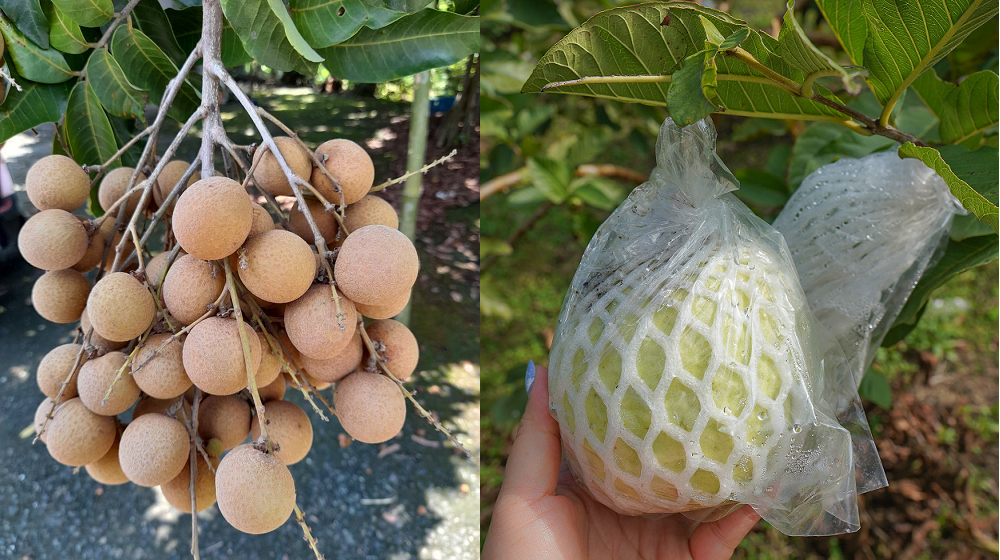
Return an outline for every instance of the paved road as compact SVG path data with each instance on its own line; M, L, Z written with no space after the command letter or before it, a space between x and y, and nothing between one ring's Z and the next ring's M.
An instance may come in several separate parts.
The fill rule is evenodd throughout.
M55 325L42 320L30 306L30 289L40 272L19 260L0 270L0 558L26 559L189 558L190 518L171 509L156 490L129 485L106 487L50 459L43 445L18 435L30 423L41 396L33 376L37 365L48 350L71 339L72 325ZM436 443L443 439L412 413L393 453L378 459L379 447L355 443L342 450L336 437L342 431L335 419L326 424L313 415L315 437L311 454L292 468L299 502L326 558L454 559L479 558L479 478L477 465L443 447L427 447L410 438L419 432ZM478 456L478 340L422 349L420 399L462 434L465 442L474 443ZM200 516L201 559L295 559L312 557L299 528L292 520L270 535L250 536L229 527L215 506ZM50 149L50 132L40 127L40 139L22 135L3 147L16 183L21 184L28 165ZM422 279L415 297L414 313L435 313L430 286ZM297 394L289 399L303 405ZM422 263L434 260L421 255Z

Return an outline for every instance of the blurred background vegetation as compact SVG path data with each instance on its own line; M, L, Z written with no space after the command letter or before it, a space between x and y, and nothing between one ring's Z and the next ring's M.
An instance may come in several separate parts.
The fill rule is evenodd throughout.
M522 84L547 49L595 12L629 3L610 0L487 0L482 3L481 149L482 213L481 342L483 420L482 519L484 539L512 439L525 404L524 373L528 359L545 365L558 313L584 248L599 225L653 167L656 132L667 114L664 109L577 96L519 94ZM997 558L997 408L998 276L995 262L964 272L933 292L920 323L902 339L880 350L862 392L891 487L862 497L863 531L838 538L789 539L761 522L736 553L740 558ZM895 145L884 137L862 137L835 124L769 120L713 115L719 132L719 154L742 182L736 194L766 221L771 221L803 178L818 167L843 157L857 157ZM934 69L952 82L979 69L998 70L996 19L979 29ZM785 9L785 0L736 0L702 3L744 19L755 28L775 34ZM798 1L795 10L812 41L837 60L847 59L814 2ZM898 127L926 139L936 139L937 119L911 90L897 113ZM953 239L982 234L984 225L962 216L953 227ZM849 103L870 115L880 110L869 92ZM997 147L995 129L985 143Z

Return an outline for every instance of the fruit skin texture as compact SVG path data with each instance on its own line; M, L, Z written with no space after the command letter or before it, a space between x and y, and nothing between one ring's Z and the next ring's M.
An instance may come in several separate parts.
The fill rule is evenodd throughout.
M254 179L262 189L273 195L293 196L293 192L275 157L266 144L262 144L260 148L254 153L253 163L257 166L253 173ZM281 136L282 137L274 137L274 141L289 167L293 172L304 180L309 180L312 166L309 154L293 138Z
M105 485L120 485L128 482L128 478L122 470L119 459L120 437L120 432L116 437L111 449L99 460L86 465L86 472L96 481Z
M350 233L367 225L383 225L398 230L398 216L390 203L376 195L367 195L346 208L344 222Z
M393 298L378 304L370 305L355 303L356 308L359 314L372 319L388 319L394 317L403 311L410 300L411 290L406 290Z
M208 465L202 455L197 453L197 467L195 485L195 506L199 512L209 508L216 503L215 473ZM174 507L185 513L191 513L190 486L190 459L178 475L160 487L165 499ZM219 458L211 458L213 468L217 468L220 462Z
M251 238L264 232L274 230L275 228L274 220L267 211L259 204L253 202L251 203L253 214L251 228L247 238Z
M262 233L249 239L244 246L245 258L237 269L240 279L251 293L264 300L275 303L286 303L296 299L308 290L316 274L316 259L308 244L295 234L284 230L274 230Z
M341 246L334 273L338 287L350 299L366 305L376 305L386 300L392 300L412 287L418 275L419 263L417 253L412 243L404 234L395 229L380 225L365 226L351 233Z
M108 172L101 181L98 190L98 197L101 208L107 212L117 200L124 196L128 189L128 184L134 171L132 167L119 167ZM125 207L126 216L130 218L137 207L143 192L140 190L131 195L125 203L117 208ZM147 179L145 174L139 173L135 185Z
M67 401L57 408L45 431L45 442L51 456L61 464L77 467L92 463L102 458L110 449L114 442L116 434L116 422L113 417L97 415L89 410L78 397Z
M373 322L365 328L372 341L380 341L385 347L383 354L388 368L397 379L401 381L409 380L416 368L419 358L419 347L416 339L410 330L400 322L388 319Z
M26 176L25 187L29 200L38 210L57 209L73 212L87 201L90 190L90 182L87 173L69 157L55 154L44 157L31 166Z
M202 260L192 255L185 255L177 258L165 276L161 293L166 307L172 316L185 325L190 324L207 312L209 306L217 300L225 285L225 274L223 269L213 262Z
M110 270L115 257L115 249L122 238L122 233L115 229L115 219L105 219L91 237L85 253L72 268L80 272L86 273L101 264L104 256L104 250L108 237L114 235L109 247L107 260L103 264L103 270ZM122 253L126 256L134 247L132 240L127 240ZM81 218L81 223L89 221Z
M302 355L301 365L311 377L326 383L333 383L337 382L347 375L359 368L363 354L363 343L359 332L357 330L349 343L334 357L328 360L317 360L306 355Z
M261 363L256 373L255 380L258 386L258 391L262 387L270 384L281 375L281 363L278 356L271 352L271 348L263 332L256 332L261 345L262 351L262 356Z
M205 441L215 438L221 442L224 449L231 449L242 443L250 432L251 416L250 407L245 400L237 396L221 396L209 395L200 404L198 434Z
M92 327L86 307L82 311L80 322L80 327L84 334L91 332L90 343L95 346L106 351L111 351L123 348L128 343L125 341L111 341L103 337L95 330L91 331Z
M158 399L150 397L142 397L136 404L132 416L133 420L145 414L154 413L164 413L175 403L177 399ZM190 407L186 404L183 408L187 411Z
M44 318L55 323L69 323L78 321L85 305L90 291L90 283L84 275L72 269L65 269L45 272L35 283L32 290L32 303L36 311Z
M87 308L89 320L95 331L108 340L119 342L131 340L141 335L152 322L155 315L155 305L151 294L141 283L128 273L116 272L103 277L91 290L87 303Z
M169 333L151 334L136 354L131 365L132 376L139 388L149 396L159 399L169 399L177 397L186 392L192 385L183 367L183 342L179 339L172 339ZM168 340L170 341L158 354L154 353Z
M284 377L279 375L276 379L266 386L258 388L258 393L262 402L266 403L270 401L282 400L287 390L287 386Z
M53 399L47 396L39 405L36 409L33 422L36 434L41 434L37 436L43 443L46 442L48 429L45 433L41 433L43 423L53 403ZM62 400L65 402L65 398Z
M189 456L189 439L187 431L179 421L161 414L145 414L128 425L121 437L119 458L123 471L131 482L141 486L152 487L168 482L179 474Z
M247 375L238 325L236 319L215 317L209 317L194 327L189 333L183 344L183 364L188 376L196 386L207 393L215 395L230 395L238 392L247 386ZM251 360L255 371L259 370L261 359L261 348L259 339L249 325L244 323L251 351Z
M316 155L323 154L327 156L325 166L330 175L340 183L346 204L352 204L362 199L370 190L374 181L374 166L370 156L359 144L346 139L334 139L325 142L316 149ZM312 170L311 183L327 200L335 204L339 204L340 198L333 189L333 185L320 168Z
M357 370L338 383L334 396L334 406L342 426L352 438L365 443L381 443L395 436L402 428L405 421L406 411L405 398L396 384L386 376Z
M339 229L339 224L333 216L325 211L323 206L319 201L307 200L307 208L318 228L328 245L334 245L336 241L336 236ZM311 245L316 241L304 213L299 210L298 204L294 204L291 209L289 215L289 224L292 232L299 236Z
M245 533L256 534L266 533L278 528L288 519L294 509L296 496L293 477L287 467L276 457L257 450L252 445L242 445L225 455L216 471L216 492L220 511L225 519L235 528Z
M44 270L58 270L72 267L86 254L88 246L88 238L86 229L78 219L68 212L58 209L42 211L28 219L18 234L18 248L23 258L34 267Z
M268 422L267 430L270 438L281 447L274 453L285 465L292 465L302 460L309 453L313 440L313 429L309 418L306 412L292 402L280 400L268 403L265 408L265 417ZM251 439L255 441L261 436L259 419L255 416L251 423Z
M190 163L180 160L172 160L165 165L157 178L157 182L153 190L153 197L157 206L161 206L166 198L170 193L186 171ZM188 180L185 187L189 187L201 179L201 175L199 171L195 171ZM171 215L172 211L167 209L166 215Z
M350 340L356 329L357 316L353 303L337 292L343 317L343 331L338 323L336 306L329 284L316 284L301 297L286 306L284 317L285 328L292 343L301 353L317 359L330 359L336 356Z
M223 177L208 177L200 180L186 189L177 201L172 218L173 232L184 251L203 260L216 260L226 257L236 251L246 239L251 227L253 210L245 191L237 181Z
M168 260L169 252L163 252L154 256L146 263L145 270L146 283L154 290L158 289ZM174 262L184 255L183 251L175 258Z
M80 368L77 384L81 401L94 413L106 416L114 416L128 410L138 399L140 390L132 376L125 371L114 387L105 404L100 403L115 377L117 372L125 363L127 356L121 352L109 352L103 356L88 361Z
M37 369L36 378L41 392L50 398L55 398L59 391L61 384L74 366L77 357L82 345L69 343L55 347L44 356ZM63 394L63 400L78 396L77 381L77 375L73 375Z

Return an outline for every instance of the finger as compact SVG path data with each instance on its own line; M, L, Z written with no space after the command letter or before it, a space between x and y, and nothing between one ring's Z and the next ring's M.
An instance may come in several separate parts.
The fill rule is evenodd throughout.
M511 496L516 496L530 500L554 494L558 478L561 455L558 424L552 417L548 409L548 389L547 368L539 366L535 368L535 378L518 432L506 465L502 493Z
M690 540L691 557L695 560L727 560L731 557L735 549L760 518L751 506L747 505L727 516L714 522L702 524L692 533Z

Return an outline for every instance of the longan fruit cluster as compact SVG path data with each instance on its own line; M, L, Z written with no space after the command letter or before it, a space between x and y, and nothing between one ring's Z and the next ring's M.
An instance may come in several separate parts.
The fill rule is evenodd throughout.
M104 211L147 212L159 205L168 227L165 252L140 258L144 264L131 271L111 270L104 247L110 240L112 254L122 235L110 217L97 223L71 215L89 197L90 177L68 157L52 155L37 162L28 175L28 196L41 210L22 229L21 249L29 263L46 271L33 286L33 303L40 316L57 323L81 322L77 341L54 348L40 363L36 380L45 398L36 412L35 428L53 458L66 465L81 467L99 483L159 487L170 505L190 514L192 445L196 449L195 508L198 512L217 503L226 521L241 531L257 534L272 531L288 519L295 505L295 484L288 467L304 459L313 445L313 427L306 411L284 398L289 383L307 392L334 386L333 401L342 427L354 440L379 443L398 435L406 419L406 402L398 382L411 380L420 355L416 339L405 325L391 319L407 305L420 268L414 244L398 230L398 218L390 203L371 193L375 168L364 148L346 139L327 140L315 150L324 169L314 167L312 154L292 138L275 138L287 166L330 202L347 204L342 216L335 216L308 192L307 209L328 244L318 249L306 216L294 207L283 227L232 178L196 175L180 186L187 162L171 161L164 167L142 209L138 192L125 199L134 168L115 168L101 179L97 197ZM256 186L277 197L294 194L273 153L263 146L254 153ZM175 187L182 190L176 200L166 201ZM135 250L129 243L122 262Z

